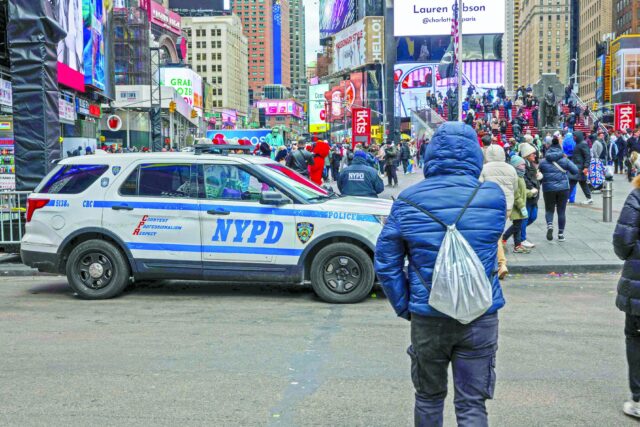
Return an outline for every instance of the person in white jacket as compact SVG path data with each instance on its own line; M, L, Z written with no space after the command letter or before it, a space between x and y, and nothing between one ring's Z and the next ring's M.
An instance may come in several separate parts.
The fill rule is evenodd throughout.
M507 214L506 218L510 218L510 214L514 203L514 197L518 184L518 176L515 168L506 162L506 157L504 149L498 145L490 145L485 152L485 163L479 179L481 182L488 181L497 183L503 191L506 198ZM508 273L507 262L502 242L498 243L498 267L499 265L498 275L500 279L504 279Z

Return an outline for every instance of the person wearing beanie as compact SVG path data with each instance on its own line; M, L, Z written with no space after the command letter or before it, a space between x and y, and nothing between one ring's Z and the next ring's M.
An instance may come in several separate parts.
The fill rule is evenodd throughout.
M577 175L578 169L574 163L565 156L558 138L553 138L552 143L546 154L544 159L540 162L539 168L542 175L542 181L543 197L545 205L545 217L547 224L547 240L553 240L554 222L554 214L557 210L558 216L558 241L565 242L564 232L566 223L566 208L570 192L569 175Z
M538 151L534 146L527 144L522 144L520 148L520 155L525 161L525 172L524 176L527 192L527 198L526 205L528 217L522 223L522 229L521 234L522 244L525 248L530 249L536 246L527 239L527 227L536 221L538 212L538 205L541 175L537 166L537 161Z
M526 164L524 159L516 154L511 157L510 163L517 173L517 187L514 196L514 201L510 216L512 224L503 234L503 245L512 235L514 242L514 253L528 253L531 251L522 245L521 233L523 220L527 219L528 215L526 207L527 193L524 177L526 169Z
M376 169L370 166L368 154L364 151L359 149L354 152L352 163L341 171L338 177L337 182L338 188L341 194L345 196L378 197L378 195L384 191L384 184Z
M485 162L479 180L482 182L493 182L499 185L505 196L507 209L507 218L509 218L514 204L514 195L518 185L518 177L515 169L506 162L506 157L505 150L497 145L490 145L485 152ZM501 280L508 274L507 261L504 251L504 248L501 241L498 245L498 275Z

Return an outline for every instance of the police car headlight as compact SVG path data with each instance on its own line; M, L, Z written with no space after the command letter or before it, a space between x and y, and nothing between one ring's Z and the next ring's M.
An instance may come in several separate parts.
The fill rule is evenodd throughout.
M378 222L382 225L386 224L386 223L388 216L384 215L374 215L374 216Z

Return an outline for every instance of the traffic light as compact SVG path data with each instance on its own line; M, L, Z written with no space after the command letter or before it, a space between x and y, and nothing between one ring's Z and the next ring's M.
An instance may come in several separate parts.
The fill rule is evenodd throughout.
M197 111L194 109L192 109L191 112L191 118L194 119L198 117Z
M175 101L171 101L169 104L169 111L170 113L174 113L176 110L176 103Z
M597 111L598 109L598 103L596 102L594 102L592 106L592 111Z

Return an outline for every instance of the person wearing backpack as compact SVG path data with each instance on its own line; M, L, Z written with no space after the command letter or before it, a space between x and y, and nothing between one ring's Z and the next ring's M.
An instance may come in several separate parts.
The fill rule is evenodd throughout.
M458 426L488 426L485 400L493 398L498 332L498 311L505 303L497 274L497 247L505 224L507 207L504 193L496 183L478 181L483 166L483 156L473 129L464 123L446 122L438 128L425 153L424 180L403 191L394 203L377 243L375 254L375 271L397 316L411 321L411 345L408 350L412 365L411 375L416 392L414 417L416 426L442 426L444 403L447 392L448 366L452 364L456 395L455 404ZM453 258L440 257L449 268L436 268L440 251L445 250L456 233L457 241L468 249L464 258L454 261L482 274L455 278L465 281L471 287L481 281L489 287L489 304L483 314L466 324L432 306L442 299L435 286L442 285L441 274L452 273ZM404 269L406 257L409 261L408 276ZM467 301L475 305L480 301Z
M553 137L551 146L547 151L545 157L539 165L539 169L543 176L542 181L543 197L545 205L545 217L547 224L547 240L553 240L554 222L554 215L557 209L558 217L558 242L565 242L564 232L566 223L566 209L570 194L569 174L577 175L579 171L577 166L570 160L566 156L561 146L558 137Z

